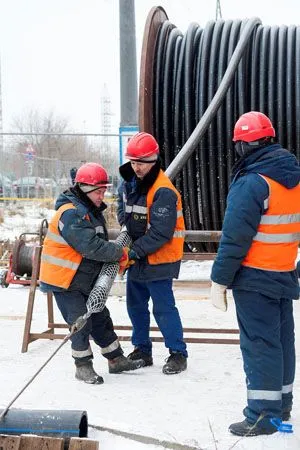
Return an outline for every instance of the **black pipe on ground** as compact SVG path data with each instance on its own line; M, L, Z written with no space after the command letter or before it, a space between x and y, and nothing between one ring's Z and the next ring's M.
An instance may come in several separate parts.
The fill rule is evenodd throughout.
M10 409L2 419L0 422L0 434L12 435L31 434L36 435L69 439L72 437L77 437L82 438L87 437L88 431L88 419L86 411L72 410L68 411L60 410L34 410ZM0 414L4 411L0 410Z

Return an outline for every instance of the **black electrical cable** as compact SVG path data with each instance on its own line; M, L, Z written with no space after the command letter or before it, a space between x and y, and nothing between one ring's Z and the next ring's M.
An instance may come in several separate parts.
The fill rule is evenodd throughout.
M173 68L175 64L174 60L177 56L175 50L178 40L182 38L182 35L178 29L174 28L170 33L166 49L166 57L164 70L163 91L163 126L162 130L164 147L162 152L164 156L164 160L165 166L168 166L174 157L174 142L172 125L174 110L174 99L173 97L175 92L174 83L176 73ZM171 105L171 110L169 109Z
M226 155L228 148L228 142L222 138L226 132L226 113L225 102L223 102L217 114L217 148L218 158L217 162L218 174L218 180L220 216L223 217L224 215L226 204L225 200L226 198L226 191L225 187L227 184L227 164ZM226 21L223 27L220 45L218 64L218 85L220 84L227 66L227 59L229 39L232 23L232 21Z
M285 141L285 128L286 124L285 109L286 111L285 104L286 78L285 76L286 66L286 46L287 26L281 26L279 30L278 49L278 56L277 79L277 91L278 95L277 104L277 123L276 132L279 142L283 143Z
M163 134L162 132L163 114L163 104L161 100L163 97L163 86L164 88L163 80L165 61L165 56L167 45L168 40L171 30L175 27L169 21L165 21L162 26L159 32L156 51L155 72L154 100L153 104L154 106L154 112L156 119L155 121L156 125L155 129L155 133L157 140L161 142ZM163 152L162 155L163 158Z
M157 40L154 62L153 105L153 130L161 148L164 167L168 176L172 179L182 195L185 221L187 229L219 230L222 226L226 205L226 198L231 178L231 170L236 158L232 143L232 135L235 122L241 114L251 110L259 110L268 115L273 122L279 143L300 157L300 26L263 26L258 18L243 20L209 21L203 30L199 25L192 23L184 34L167 21L162 24ZM208 250L212 248L212 244L203 244L203 248Z

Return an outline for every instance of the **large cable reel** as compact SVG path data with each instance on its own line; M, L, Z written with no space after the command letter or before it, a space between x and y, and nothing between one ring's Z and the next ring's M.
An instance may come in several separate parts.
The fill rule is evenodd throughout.
M185 222L188 230L221 230L235 156L232 146L232 136L234 124L240 115L251 110L259 110L271 118L280 144L300 158L300 26L264 26L259 18L209 21L203 29L196 23L191 23L186 33L182 33L169 19L163 8L154 6L149 13L145 27L140 71L139 114L139 129L153 134L158 140L166 173L174 182L182 196ZM243 49L237 58L236 52L242 45ZM205 243L204 250L210 246Z

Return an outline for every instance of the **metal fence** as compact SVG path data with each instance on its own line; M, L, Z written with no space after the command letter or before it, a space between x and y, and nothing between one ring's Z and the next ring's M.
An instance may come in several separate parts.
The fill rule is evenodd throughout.
M101 164L107 169L112 184L111 193L115 194L119 182L120 146L120 134L80 134L64 133L60 134L46 133L1 133L0 138L0 197L5 198L9 197L18 198L54 198L71 184L70 169L79 167L86 162L97 162Z

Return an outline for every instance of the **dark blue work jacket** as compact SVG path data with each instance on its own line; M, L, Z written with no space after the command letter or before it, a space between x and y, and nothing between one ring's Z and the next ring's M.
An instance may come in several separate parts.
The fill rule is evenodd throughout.
M294 188L300 181L300 169L296 157L276 143L250 153L240 164L231 184L227 200L227 206L223 223L222 234L217 256L212 268L211 279L216 282L231 288L242 289L252 291L256 291L273 298L284 298L295 299L299 298L299 285L296 270L288 272L280 272L261 270L242 266L241 264L250 247L265 209L265 201L269 195L268 183L258 174L264 175L278 182L287 188Z
M75 187L61 194L56 201L55 210L67 203L72 203L77 209L70 209L64 212L61 217L59 227L60 233L67 243L83 256L83 258L68 290L79 290L85 294L89 294L93 287L104 262L115 262L119 260L122 254L122 247L108 241L108 236L105 219L103 215L106 206L103 202L99 208L95 207L91 201L79 189ZM63 291L64 289L56 286L41 282L39 287L43 291Z
M142 180L138 180L129 162L120 167L120 173L124 181L119 188L118 197L118 208L117 212L120 225L126 225L127 230L133 242L132 248L140 258L130 268L128 272L128 277L133 280L142 281L150 281L177 278L179 274L180 266L180 261L170 263L151 265L148 262L147 255L153 253L161 247L172 238L177 220L177 196L171 189L163 187L158 189L154 197L150 212L151 220L151 227L147 230L147 193L159 174L160 168L159 160ZM130 207L135 205L134 210ZM129 206L126 212L126 205Z

